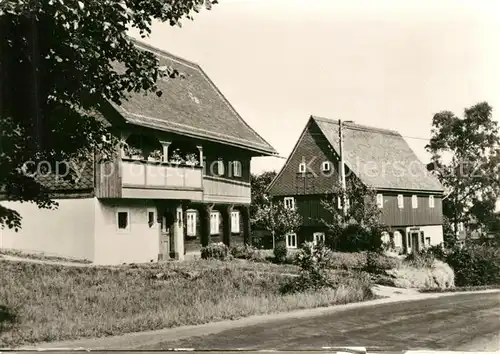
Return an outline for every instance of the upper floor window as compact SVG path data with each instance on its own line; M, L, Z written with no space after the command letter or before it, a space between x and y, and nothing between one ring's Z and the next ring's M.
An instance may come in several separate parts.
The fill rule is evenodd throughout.
M397 196L398 208L404 208L404 196L401 194Z
M429 197L429 208L434 208L435 204L434 197L435 196L431 195Z
M216 172L219 176L223 176L225 171L224 164L225 163L221 160L217 160L219 161L216 161Z
M413 209L418 208L418 199L417 195L412 195L412 207Z
M322 163L322 171L327 172L331 170L331 165L329 161L326 161Z
M290 209L294 209L295 207L295 201L293 197L286 197L285 196L284 201L285 208Z
M300 163L299 166L299 173L305 173L306 171L306 164L304 163Z
M242 175L242 163L239 161L232 161L232 172L234 177L241 177Z
M383 194L377 194L376 199L377 207L379 208L383 208L384 202L383 198Z

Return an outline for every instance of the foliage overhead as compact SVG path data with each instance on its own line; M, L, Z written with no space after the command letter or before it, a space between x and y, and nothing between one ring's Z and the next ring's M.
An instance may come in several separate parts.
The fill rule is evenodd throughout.
M447 194L443 201L443 212L450 220L456 230L460 222L467 223L472 220L481 225L485 226L495 210L495 204L500 196L500 137L497 122L492 119L492 108L486 101L465 109L463 118L459 118L451 112L445 111L435 114L433 118L430 143L425 147L432 155L431 163L427 166L437 177L445 188Z
M100 117L111 102L119 104L132 92L154 92L158 95L169 93L157 92L156 82L162 76L177 77L176 68L160 67L157 58L151 53L138 49L127 35L128 30L137 30L143 39L150 34L153 19L180 26L182 18L189 19L204 6L209 10L216 0L150 0L146 1L126 0L49 0L43 1L5 0L0 3L0 32L4 37L0 45L1 70L0 75L1 146L0 153L0 188L8 200L34 202L41 208L52 208L57 206L35 175L37 162L46 161L53 171L57 161L85 161L97 150L105 155L112 154L116 142L111 130ZM0 226L18 229L21 225L21 216L16 211L0 206ZM102 140L103 136L111 135L111 139ZM35 161L26 168L26 161Z
M302 223L302 218L296 208L290 209L285 207L284 203L282 201L274 203L258 206L256 212L252 217L252 224L257 225L274 234L274 235L277 240L283 240L286 234L296 232Z
M277 175L276 171L265 171L259 175L251 174L251 200L250 211L251 215L255 215L259 206L267 205L270 204L270 199L268 193L266 193L266 189Z

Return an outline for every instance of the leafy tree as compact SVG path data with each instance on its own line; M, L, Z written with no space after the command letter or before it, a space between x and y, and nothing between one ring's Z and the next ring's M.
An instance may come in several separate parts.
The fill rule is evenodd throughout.
M431 139L426 148L432 155L431 163L427 166L438 178L445 188L446 194L443 200L443 213L452 223L454 230L458 230L458 225L461 221L466 225L471 219L483 227L495 210L495 204L500 195L500 179L498 166L500 166L500 139L497 122L492 119L492 108L486 101L475 105L465 110L463 119L456 116L451 112L445 111L435 114L433 118Z
M376 201L376 191L364 185L355 177L347 179L345 192L339 185L333 186L331 193L327 198L321 201L321 205L327 213L327 217L321 218L320 221L328 230L328 242L332 248L344 251L373 250L379 250L382 245L382 232L389 230L386 226L382 224L380 219L381 211L377 206ZM341 206L344 199L348 202L345 214L343 212Z
M258 225L272 234L274 246L274 249L283 249L286 235L297 231L302 224L302 218L296 208L292 209L286 208L283 202L280 201L275 203L262 205L257 206L256 212L252 217L251 224Z
M254 215L261 206L270 204L270 199L268 193L266 193L266 189L277 175L276 171L265 171L259 175L251 174L251 197L250 214Z
M131 29L137 29L143 38L150 34L153 19L179 26L182 18L192 19L193 12L199 12L204 4L208 9L216 0L179 0L175 1L157 0L140 1L130 0L48 0L44 1L6 0L0 2L0 32L3 36L0 46L0 167L0 189L7 200L36 203L40 208L53 208L58 206L51 198L49 193L35 176L37 162L46 161L53 172L58 161L84 161L97 150L105 155L113 153L117 140L101 117L110 102L120 104L130 92L154 92L158 95L164 94L157 90L155 83L162 76L176 77L178 73L175 68L159 67L157 58L151 53L139 50L125 33ZM21 225L21 216L14 210L0 205L0 226L18 229ZM110 140L101 138L110 133ZM26 166L28 160L36 163Z

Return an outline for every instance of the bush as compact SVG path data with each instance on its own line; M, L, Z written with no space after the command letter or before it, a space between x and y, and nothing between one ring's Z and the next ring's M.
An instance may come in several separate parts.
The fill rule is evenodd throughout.
M274 248L273 252L275 260L275 262L280 263L285 263L287 258L287 255L288 251L285 242L277 242L277 243Z
M444 289L453 288L455 285L455 279L453 269L442 261L434 260L432 267L426 268L418 268L406 263L397 268L385 271L387 274L393 278L391 280L394 286L402 288L415 288L424 289L437 288Z
M229 252L229 249L224 243L221 242L217 243L212 243L205 247L201 247L201 258L204 259L213 259L225 261L226 260L230 260L231 256Z
M446 259L446 255L444 251L444 249L442 245L433 245L435 246L431 246L424 251L427 253L432 254L435 258L436 259L443 261L447 260Z
M412 253L406 256L405 260L404 258L404 263L408 264L410 266L417 268L432 268L434 264L435 259L436 259L433 253L431 252L424 252L426 251L418 253L419 252Z
M237 259L243 259L258 262L262 262L266 261L265 254L252 245L238 245L231 247L230 252L231 256Z
M455 272L457 286L476 286L500 284L500 252L497 248L486 246L469 246L465 248L454 248L446 257L447 263L452 267Z
M399 259L390 257L377 252L368 252L366 259L366 266L365 268L367 272L374 274L378 274L383 273L388 270L396 268L400 266L400 262Z
M356 269L360 270L366 268L367 256L367 252L354 252L350 253L346 252L331 252L329 256L329 262L328 267L332 269L341 269L345 270L352 269Z

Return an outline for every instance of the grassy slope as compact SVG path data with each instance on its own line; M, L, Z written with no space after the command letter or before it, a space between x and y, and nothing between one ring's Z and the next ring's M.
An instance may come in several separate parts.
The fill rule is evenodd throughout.
M214 261L200 261L181 263L152 264L135 267L68 267L4 261L0 261L0 347L13 346L30 343L112 335L237 318L257 314L263 314L366 300L373 296L367 289L368 285L365 280L347 279L336 290L281 296L280 287L285 280L283 273L297 273L297 267L234 261L225 263ZM160 279L155 276L162 272Z

